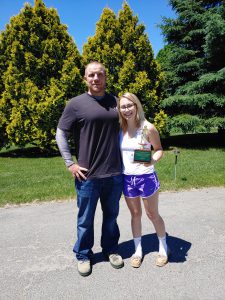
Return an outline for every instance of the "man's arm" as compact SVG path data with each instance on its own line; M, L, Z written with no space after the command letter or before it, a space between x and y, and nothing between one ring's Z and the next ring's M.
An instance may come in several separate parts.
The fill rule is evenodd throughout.
M63 158L66 165L71 173L74 178L75 176L78 180L85 179L86 179L85 175L81 172L83 171L87 171L87 169L79 166L79 165L74 163L72 156L68 142L68 136L67 132L62 130L59 128L57 128L56 135L56 140L60 153Z
M62 130L59 128L57 128L56 135L56 141L61 155L64 160L65 163L67 167L69 167L74 164L74 163L69 146L68 141L68 136L67 132Z

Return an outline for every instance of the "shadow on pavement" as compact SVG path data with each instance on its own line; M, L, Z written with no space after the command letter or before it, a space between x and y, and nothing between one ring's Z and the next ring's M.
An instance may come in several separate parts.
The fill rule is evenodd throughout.
M171 253L169 257L169 262L172 263L181 263L186 261L186 257L188 256L188 252L191 247L191 243L182 239L173 236L167 235L167 242L170 249ZM157 252L158 250L158 239L156 234L148 234L143 236L142 237L142 247L144 256L152 252ZM123 242L119 244L119 253L123 258L124 259L130 258L134 252L134 245L133 240L128 240L130 241ZM96 264L105 261L105 259L102 254L103 253L99 252L94 254L93 259L93 264Z
M168 235L167 239L169 247L171 251L171 254L169 258L169 262L179 263L181 262L185 262L188 255L188 251L190 250L192 244L189 242L185 240L172 236L170 236Z

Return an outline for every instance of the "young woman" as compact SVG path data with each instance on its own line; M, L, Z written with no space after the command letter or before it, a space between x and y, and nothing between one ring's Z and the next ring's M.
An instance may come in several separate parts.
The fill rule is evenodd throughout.
M142 229L141 218L142 212L141 203L141 199L143 199L144 207L147 215L153 224L159 240L159 251L156 260L156 266L164 266L168 261L168 250L166 240L166 234L164 222L158 211L158 200L160 184L153 166L163 157L163 151L158 131L153 124L152 124L145 119L142 106L138 98L133 94L128 92L119 98L118 105L119 115L121 128L120 137L120 144L123 162L124 186L123 191L126 201L126 202L131 214L131 225L135 248L135 252L131 258L131 266L138 268L141 264L143 255L141 241ZM134 150L144 148L150 150L152 146L154 150L150 162L146 163L134 161Z

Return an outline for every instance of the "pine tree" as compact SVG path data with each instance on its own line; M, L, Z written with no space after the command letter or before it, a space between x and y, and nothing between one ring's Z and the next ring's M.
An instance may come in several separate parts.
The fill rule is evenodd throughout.
M11 18L10 23L6 25L6 30L1 32L0 55L0 65L1 69L0 84L0 135L3 137L0 142L0 146L7 146L12 144L24 146L28 143L34 144L41 148L49 149L54 147L55 143L55 132L58 121L64 107L66 100L84 90L84 85L80 73L80 69L82 68L81 57L72 39L67 32L67 26L60 24L60 19L55 9L46 7L42 0L35 0L34 7L27 3L18 15Z
M175 20L164 18L164 23L161 27L168 45L158 54L157 59L161 64L165 74L164 89L165 87L165 98L161 104L170 117L170 128L175 131L190 132L194 132L209 131L213 128L225 128L225 65L225 9L223 1L213 0L171 0L170 3L178 16Z
M128 4L124 1L123 8L119 11L118 18L110 8L105 8L99 20L96 25L96 31L95 36L89 38L87 43L83 46L83 59L86 64L93 59L102 62L106 66L108 79L107 82L107 90L118 96L126 91L135 93L142 102L147 117L152 119L158 111L158 106L160 99L161 85L160 87L161 78L161 74L159 66L154 57L153 51L149 40L145 32L145 26L139 23L138 17L133 15L132 11Z

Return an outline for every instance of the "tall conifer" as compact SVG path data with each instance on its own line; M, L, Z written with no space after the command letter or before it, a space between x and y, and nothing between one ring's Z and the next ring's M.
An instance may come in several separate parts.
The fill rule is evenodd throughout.
M162 101L162 106L170 116L170 126L174 131L192 132L209 131L213 128L225 128L225 46L225 6L224 1L212 0L169 0L177 15L177 19L172 19L164 18L164 23L161 27L168 45L159 53L157 58L161 63L166 75L164 85L166 98Z
M12 144L23 146L29 143L36 145L41 148L50 148L55 146L55 131L60 114L61 114L67 99L80 93L84 88L82 79L80 74L81 62L81 57L72 39L67 32L67 27L60 23L60 19L55 9L46 7L42 0L35 0L34 6L26 4L19 14L11 18L10 22L1 33L0 54L0 65L1 69L0 84L0 116L1 146L6 146Z
M138 17L133 15L132 11L128 4L124 2L123 7L119 12L118 16L109 8L105 8L99 20L96 25L96 31L94 36L89 38L87 43L83 46L83 57L85 64L91 60L99 60L106 66L108 75L107 90L117 95L129 91L135 93L140 99L144 105L144 109L148 118L153 118L158 111L158 106L160 99L160 85L161 75L158 64L154 58L152 47L145 31L145 26L139 23Z

